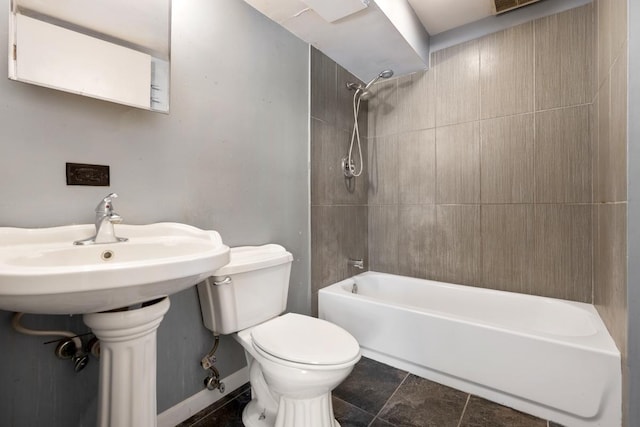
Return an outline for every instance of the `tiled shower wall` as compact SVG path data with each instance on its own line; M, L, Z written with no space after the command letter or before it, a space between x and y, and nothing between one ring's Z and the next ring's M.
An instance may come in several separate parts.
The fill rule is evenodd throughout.
M594 22L593 6L589 5L540 19L433 53L431 70L380 83L375 88L376 95L369 103L369 199L369 257L372 270L497 289L589 302L593 300L592 271L594 232L592 119Z
M311 241L312 313L317 314L317 293L319 289L360 272L347 264L348 259L363 259L368 266L367 254L368 250L367 195L368 187L366 171L358 178L346 179L341 170L341 159L347 156L354 122L352 102L353 92L346 88L346 82L363 83L316 49L311 46L311 116L310 120L311 156ZM366 103L362 102L359 116L363 158L367 159L367 114ZM354 146L353 156L357 156L357 147Z
M312 310L317 310L317 289L358 272L347 269L347 257L364 257L367 269L484 287L595 303L623 355L623 378L627 379L626 356L627 110L627 0L596 0L592 4L524 24L434 53L431 70L376 84L374 97L368 103L368 142L365 146L367 180L355 179L356 189L349 193L339 172L339 160L346 152L352 120L350 92L342 91L347 72L316 50L312 51L312 161Z
M627 0L598 0L593 3L597 24L595 76L594 121L593 194L594 204L594 302L623 355L623 390L627 389L626 382L628 377L627 360L627 296L626 288L627 228L627 49L628 32L627 27Z
M431 70L376 84L375 95L368 103L368 123L361 123L368 179L345 180L340 173L340 160L347 152L353 118L350 93L343 86L356 78L320 52L312 48L311 144L312 254L313 307L315 311L318 289L359 272L347 267L347 258L364 258L368 269L485 287L596 303L619 346L624 350L626 299L625 284L626 232L626 1L601 1L512 28L434 53Z

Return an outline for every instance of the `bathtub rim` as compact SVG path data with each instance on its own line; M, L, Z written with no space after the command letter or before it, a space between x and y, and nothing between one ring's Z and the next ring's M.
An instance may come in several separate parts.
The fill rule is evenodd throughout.
M621 358L621 354L596 308L593 304L557 298L492 289L460 284L456 284L429 279L424 279L370 270L339 281L319 290L318 293L330 293L346 298L358 298L379 306L395 306L414 313L427 313L439 319L457 322L467 325L473 325L480 324L488 329L526 337L534 339L542 339L580 349L592 351ZM354 294L346 290L345 285L354 283L356 277L379 276L431 282L449 287L461 287L474 292L480 292L501 295L506 295L510 297L519 296L556 303L560 302L567 305L587 312L596 323L597 329L593 335L580 335L576 336L551 334L542 331L517 329L499 325L498 324L461 316L448 315L446 311L423 309L417 306L398 303L389 303L377 298L360 294Z

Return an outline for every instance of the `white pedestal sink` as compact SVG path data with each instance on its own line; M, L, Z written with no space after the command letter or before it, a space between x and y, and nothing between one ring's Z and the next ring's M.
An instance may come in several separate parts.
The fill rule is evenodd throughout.
M150 306L131 311L84 314L84 320L101 342L99 391L98 402L98 426L156 426L156 331L170 305L168 296L160 301Z
M0 310L46 314L84 314L84 321L101 341L98 427L156 427L156 331L170 305L168 295L181 291L203 280L229 261L229 250L216 231L205 231L182 224L160 223L140 226L120 225L116 229L119 236L129 238L128 242L74 246L72 242L89 237L94 233L94 224L38 229L0 228Z

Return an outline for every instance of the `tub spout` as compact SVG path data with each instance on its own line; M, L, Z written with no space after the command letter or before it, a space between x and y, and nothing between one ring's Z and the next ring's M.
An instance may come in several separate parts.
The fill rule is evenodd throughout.
M348 261L348 265L362 270L363 268L364 270L364 263L363 259L351 259L351 257Z

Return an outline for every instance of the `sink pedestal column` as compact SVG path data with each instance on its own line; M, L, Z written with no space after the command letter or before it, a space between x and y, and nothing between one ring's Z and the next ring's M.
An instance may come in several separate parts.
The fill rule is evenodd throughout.
M157 425L156 390L156 331L170 305L169 298L165 297L154 304L130 311L93 313L83 315L84 322L100 340L100 367L97 427L153 427Z

